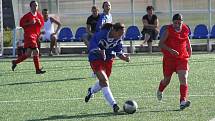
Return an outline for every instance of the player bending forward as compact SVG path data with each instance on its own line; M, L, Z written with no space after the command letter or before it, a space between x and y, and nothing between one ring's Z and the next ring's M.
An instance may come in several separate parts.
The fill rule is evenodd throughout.
M122 38L125 32L125 28L124 24L118 23L112 24L108 23L103 26L103 27L101 31L95 34L89 44L89 53L88 57L89 59L90 65L92 69L96 75L98 79L98 81L93 86L88 89L88 93L86 97L85 98L85 102L88 102L93 95L93 94L99 92L101 89L106 100L110 105L113 109L113 112L118 112L119 108L116 101L113 96L109 86L109 78L111 73L113 60L114 60L115 54L122 60L129 62L130 59L128 55L123 53L122 50L123 50L122 43Z

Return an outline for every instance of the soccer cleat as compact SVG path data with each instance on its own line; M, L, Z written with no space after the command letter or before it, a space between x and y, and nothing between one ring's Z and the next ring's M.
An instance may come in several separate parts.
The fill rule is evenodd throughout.
M186 108L190 106L191 102L189 100L187 101L182 101L180 104L180 110L184 110Z
M14 71L17 65L16 63L15 65L15 60L12 60L12 68L11 66L12 71Z
M158 89L157 93L157 97L158 101L161 101L163 97L163 92L160 92Z
M93 93L91 93L91 88L88 88L88 92L86 98L85 96L85 101L86 103L91 99L89 98L93 97Z
M116 113L118 112L120 108L119 107L117 104L114 104L113 107L113 112Z
M43 74L47 72L45 71L44 71L41 69L37 70L36 69L36 74Z

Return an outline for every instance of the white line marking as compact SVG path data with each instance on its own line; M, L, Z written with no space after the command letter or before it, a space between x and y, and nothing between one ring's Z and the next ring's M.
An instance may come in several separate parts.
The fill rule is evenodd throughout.
M1 100L0 103L16 103L31 102L41 102L56 101L69 101L80 100L84 100L84 96L83 98L77 98L73 97L75 98L65 98L51 99L52 98L48 99L37 99L33 100L35 99L29 100ZM116 99L129 99L127 98L133 99L148 98L156 98L156 96L136 96L134 97L116 97ZM215 97L215 95L189 95L189 97ZM165 94L165 97L170 98L175 97L179 97L174 95L166 96ZM93 99L99 100L103 99L103 97L97 97Z
M215 121L215 118L211 119L208 121Z

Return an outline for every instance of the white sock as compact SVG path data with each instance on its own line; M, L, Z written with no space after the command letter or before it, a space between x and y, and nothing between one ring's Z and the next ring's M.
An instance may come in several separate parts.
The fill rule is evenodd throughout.
M91 92L92 93L96 93L102 89L102 88L99 83L99 81L97 81L93 87L92 85Z
M104 96L106 100L110 105L112 107L115 103L116 105L116 102L109 87L103 87L102 90Z

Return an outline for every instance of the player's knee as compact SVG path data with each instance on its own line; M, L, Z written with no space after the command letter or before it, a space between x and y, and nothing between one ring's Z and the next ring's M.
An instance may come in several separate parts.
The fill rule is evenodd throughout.
M107 87L109 85L107 80L99 80L99 83L101 87Z

